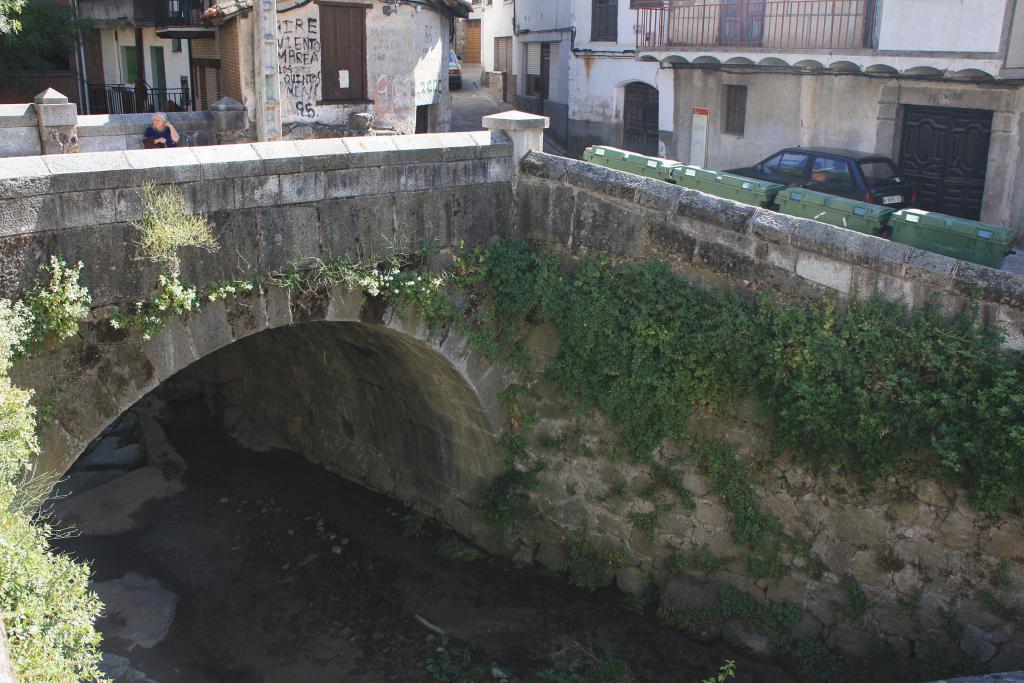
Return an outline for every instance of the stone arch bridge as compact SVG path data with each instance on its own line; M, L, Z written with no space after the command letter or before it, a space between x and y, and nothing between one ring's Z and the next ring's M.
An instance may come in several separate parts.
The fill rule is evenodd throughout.
M194 148L5 159L0 172L0 296L17 299L30 289L41 264L53 253L82 263L93 300L93 318L75 339L14 368L15 382L33 389L45 409L40 470L64 472L94 437L141 397L175 375L191 373L223 387L224 421L261 447L287 446L355 481L419 506L479 541L474 500L503 465L494 438L504 422L499 397L507 379L454 336L433 340L396 313L370 305L359 294L336 290L312 297L281 290L206 304L201 313L173 319L151 341L116 331L102 321L113 305L126 306L152 293L159 272L135 257L133 221L140 216L139 186L144 182L180 187L190 208L210 217L221 251L183 253L181 280L202 288L255 271L274 271L297 259L362 256L429 245L440 251L517 234L567 255L597 253L624 260L662 259L700 285L814 298L876 293L915 306L936 297L951 311L973 302L987 322L1001 327L1010 346L1024 349L1024 279L831 226L713 198L671 184L538 153L541 137L527 117L509 114L504 131L274 142ZM845 571L855 559L846 536L889 525L884 500L868 511L856 500L825 507L801 499L835 541L834 571ZM727 511L707 495L698 504L711 516L680 517L673 522L693 539L728 543ZM1011 531L965 522L964 536L989 564L1018 555ZM822 631L837 628L827 606L814 612L815 601L840 599L837 586L795 579L786 583L786 599L800 600ZM908 559L962 557L965 568L980 559L946 544L937 525L933 536L916 532L904 551ZM583 502L568 496L547 502L546 522L562 534L579 526ZM637 535L621 511L601 510L597 518L601 532L629 546ZM640 560L621 569L623 586L662 551L638 543L630 546ZM864 588L877 603L898 609L889 586L867 571ZM838 643L846 650L877 635L842 626ZM524 547L528 558L558 558L562 549L540 542ZM926 513L944 521L957 506L938 496ZM1022 635L997 655L1016 666L1024 649ZM795 500L765 489L766 504L792 511ZM550 474L559 491L585 474L567 470ZM760 583L736 573L741 590L764 596ZM902 637L910 635L895 622L879 632ZM967 614L964 623L985 625L984 620Z

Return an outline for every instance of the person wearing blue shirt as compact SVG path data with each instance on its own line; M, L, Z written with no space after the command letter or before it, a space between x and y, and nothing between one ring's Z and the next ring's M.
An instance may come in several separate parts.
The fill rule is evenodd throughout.
M153 113L151 125L144 131L144 144L147 148L156 147L175 147L180 139L179 133L167 119L166 115L160 112Z

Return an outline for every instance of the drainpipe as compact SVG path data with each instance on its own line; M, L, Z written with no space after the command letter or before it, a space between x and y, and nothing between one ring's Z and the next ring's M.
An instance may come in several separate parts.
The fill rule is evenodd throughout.
M88 75L84 49L84 40L81 29L81 20L79 12L79 8L77 0L71 0L71 5L75 14L75 19L78 24L76 43L79 68L78 89L78 102L81 103L85 113L91 112L88 88L86 85L88 80Z

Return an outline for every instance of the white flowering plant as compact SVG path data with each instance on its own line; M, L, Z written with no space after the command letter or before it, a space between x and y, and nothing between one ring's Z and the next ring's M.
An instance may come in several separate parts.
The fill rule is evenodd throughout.
M39 268L44 277L37 279L33 288L27 295L23 305L31 321L31 326L25 336L21 351L28 354L37 353L50 345L58 344L78 333L80 322L89 317L91 310L91 297L88 289L81 281L82 261L70 266L59 256L53 255Z
M134 309L128 314L117 312L110 319L111 326L115 329L139 329L144 339L148 340L161 331L171 317L200 311L200 297L195 287L183 283L174 275L161 274L158 279L158 287L152 300L136 303Z
M223 280L215 283L208 289L205 296L209 302L214 302L220 300L225 300L232 297L253 293L256 289L256 284L251 280Z

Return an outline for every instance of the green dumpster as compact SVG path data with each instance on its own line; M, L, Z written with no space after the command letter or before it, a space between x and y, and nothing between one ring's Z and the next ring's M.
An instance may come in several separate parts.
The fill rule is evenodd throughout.
M788 188L778 193L776 200L780 212L789 215L808 218L859 232L876 235L882 231L889 216L894 213L893 209L860 201L800 188Z
M996 268L1002 268L1004 256L1011 251L1017 231L974 221L916 209L904 209L893 214L889 219L893 240L913 247Z
M678 166L680 162L640 154L608 146L592 146L584 149L583 160L612 168L662 180L669 180L672 168Z
M671 169L671 180L679 185L717 196L756 206L768 207L773 204L777 193L784 189L783 185L714 171L691 165L681 165Z

